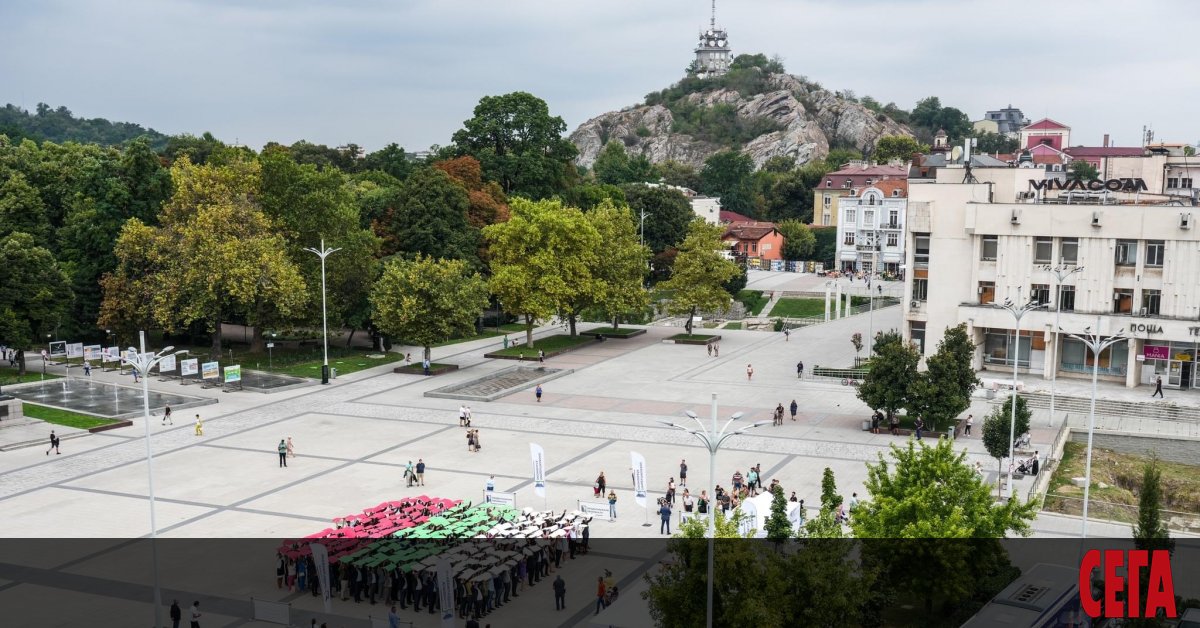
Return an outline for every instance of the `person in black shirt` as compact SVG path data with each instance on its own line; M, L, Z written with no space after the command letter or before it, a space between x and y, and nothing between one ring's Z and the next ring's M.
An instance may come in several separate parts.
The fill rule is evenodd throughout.
M182 611L177 600L173 600L169 613L172 624L172 628L179 628L179 625L182 619Z

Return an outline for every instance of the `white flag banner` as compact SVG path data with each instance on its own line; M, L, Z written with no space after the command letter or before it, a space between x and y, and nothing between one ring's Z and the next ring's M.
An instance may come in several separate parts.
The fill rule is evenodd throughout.
M647 500L646 479L646 464L644 456L637 452L631 451L631 460L633 487L635 500L639 507L645 508Z
M450 560L444 557L437 560L436 572L438 591L441 609L441 623L444 628L452 628L456 627L454 597L455 587Z
M331 597L329 565L328 554L326 546L319 543L310 543L310 548L314 562L316 566L318 579L324 604L324 609L326 613L331 613Z
M158 365L158 370L160 374L166 374L175 371L176 367L176 355L167 355L161 359Z
M533 466L533 475L534 489L536 494L541 497L545 497L546 491L545 469L544 460L544 451L542 447L535 443L530 443L530 450Z

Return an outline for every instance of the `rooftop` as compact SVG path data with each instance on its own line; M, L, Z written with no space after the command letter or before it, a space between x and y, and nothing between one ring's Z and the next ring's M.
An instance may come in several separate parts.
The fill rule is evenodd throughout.
M1059 129L1068 130L1071 128L1049 118L1044 118L1023 127L1022 130L1042 130Z
M1095 147L1076 146L1064 148L1063 152L1073 157L1129 157L1144 156L1145 150L1141 147L1121 147L1105 146Z
M721 210L719 213L719 221L722 223L731 223L754 222L752 218L743 215L729 210Z
M759 240L777 230L776 224L769 222L763 222L752 221L748 222L736 222L729 225L723 237L734 237L740 240Z
M900 177L907 176L907 168L902 166L883 165L849 164L836 171L826 174L827 178L839 175L844 176L864 175L881 176L891 176Z

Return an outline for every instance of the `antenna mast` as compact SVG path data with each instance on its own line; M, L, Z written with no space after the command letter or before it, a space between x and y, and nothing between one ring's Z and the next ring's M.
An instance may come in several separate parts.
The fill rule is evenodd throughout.
M710 30L716 31L715 22L715 4L716 0L712 0L711 3L712 9L711 7Z

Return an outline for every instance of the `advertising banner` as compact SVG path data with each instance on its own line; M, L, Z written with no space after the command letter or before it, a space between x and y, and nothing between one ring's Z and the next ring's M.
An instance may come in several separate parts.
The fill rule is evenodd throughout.
M158 367L158 372L161 374L167 374L175 371L177 359L175 355L169 355L163 357L160 361Z
M102 359L102 347L99 345L88 345L83 347L83 356L85 361L96 361Z
M631 451L632 471L633 488L634 492L635 500L639 507L645 508L647 499L645 459L640 453Z
M84 345L81 343L71 343L67 345L67 358L82 358L84 355Z
M64 341L49 342L49 354L51 358L67 357L67 343Z
M198 359L195 358L180 360L181 374L183 376L195 375L198 371Z
M541 497L545 497L546 493L545 489L546 485L544 459L544 451L542 447L535 443L530 443L530 450L533 466L533 478L535 493Z
M745 500L739 507L742 513L742 518L739 524L739 534L744 537L759 528L757 507L751 500Z
M317 574L326 613L331 612L331 596L328 551L324 544L316 543L310 543L309 547L311 551L313 560L317 569Z
M219 362L206 362L201 365L201 375L202 379L208 379L217 378L219 375Z
M106 363L111 362L120 362L120 351L119 347L113 346L104 349L102 361Z
M1143 349L1143 354L1145 359L1158 360L1166 360L1170 359L1170 348L1167 346L1145 345Z
M607 518L609 515L609 510L607 502L596 502L578 501L578 510L583 513L590 516L602 518Z
M516 508L516 494L514 493L491 491L485 491L484 496L484 502L487 503L500 505L504 505Z
M224 368L225 377L224 378L225 383L233 383L241 381L241 369L240 365L232 365Z
M436 567L437 586L441 610L441 623L444 628L452 628L456 627L455 616L455 605L454 601L455 585L449 558L443 556L437 560Z

